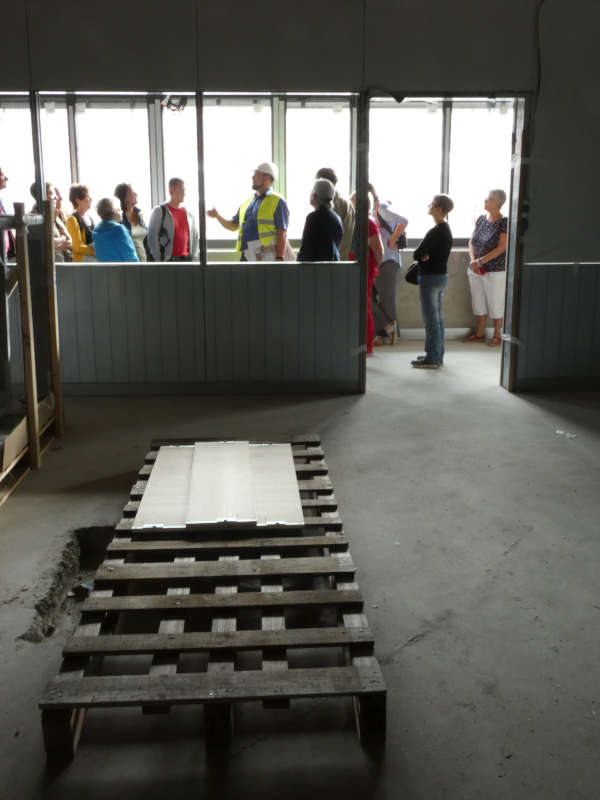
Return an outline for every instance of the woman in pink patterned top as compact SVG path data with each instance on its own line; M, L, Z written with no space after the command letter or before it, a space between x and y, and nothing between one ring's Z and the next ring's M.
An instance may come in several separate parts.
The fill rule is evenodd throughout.
M499 211L506 200L506 193L502 190L491 190L483 205L487 213L477 219L475 229L469 242L470 262L467 274L469 282L476 325L475 330L462 341L469 342L485 342L486 316L492 317L494 329L492 338L487 342L488 346L499 346L501 343L505 297L506 256L507 242L507 218Z

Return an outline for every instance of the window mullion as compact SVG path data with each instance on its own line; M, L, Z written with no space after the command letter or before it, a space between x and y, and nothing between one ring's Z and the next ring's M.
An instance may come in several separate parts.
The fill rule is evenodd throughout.
M151 187L151 198L152 206L158 205L165 197L165 184L164 152L162 118L162 107L159 99L148 99L147 108L148 114L149 148Z
M280 194L287 197L286 164L286 102L284 97L280 96L273 96L271 101L272 105L272 158L274 162L278 166L279 176L278 181L275 182L275 187Z
M440 189L442 193L449 193L450 165L451 126L452 105L451 101L443 101L443 112L442 123L443 127L442 138L442 152Z

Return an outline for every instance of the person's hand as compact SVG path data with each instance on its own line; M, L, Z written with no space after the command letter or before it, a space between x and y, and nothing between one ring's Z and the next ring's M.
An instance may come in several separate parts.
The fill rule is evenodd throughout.
M70 244L69 240L65 236L61 236L55 240L56 249L63 251L69 248Z
M470 268L473 272L477 274L481 274L481 268L478 260L474 260L469 263Z
M207 210L207 216L211 217L212 218L216 218L218 217L218 213L217 209L213 207L212 209Z

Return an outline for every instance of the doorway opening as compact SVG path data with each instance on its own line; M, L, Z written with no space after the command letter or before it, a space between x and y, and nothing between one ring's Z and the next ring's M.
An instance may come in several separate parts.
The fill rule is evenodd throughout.
M445 336L449 349L460 353L461 360L468 358L469 370L485 369L506 388L511 389L514 357L514 316L518 303L518 282L516 273L522 157L526 102L522 97L406 97L400 102L390 97L374 97L369 102L369 179L381 200L409 222L406 228L407 247L400 255L403 268L396 282L395 302L399 350L409 353L423 345L424 333L418 289L404 281L405 270L412 262L412 253L433 223L428 214L428 205L435 193L449 194L455 205L448 219L455 243L448 264L448 283L444 298ZM486 343L494 340L491 314L487 316L485 340L466 343L462 342L476 327L468 274L470 256L469 245L478 218L485 214L484 201L492 190L501 190L507 196L500 213L507 218L505 265L505 292L501 344L485 347ZM375 353L387 351L384 346Z

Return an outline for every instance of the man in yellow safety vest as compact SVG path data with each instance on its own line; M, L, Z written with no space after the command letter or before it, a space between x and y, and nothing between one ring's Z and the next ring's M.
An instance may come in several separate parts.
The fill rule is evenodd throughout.
M241 253L241 261L258 261L283 260L287 242L287 232L289 221L289 210L284 197L273 191L272 186L278 175L277 165L269 162L263 162L255 170L252 177L252 189L256 193L243 203L231 219L226 219L220 215L216 208L207 211L208 216L217 220L225 229L238 232L236 250Z

